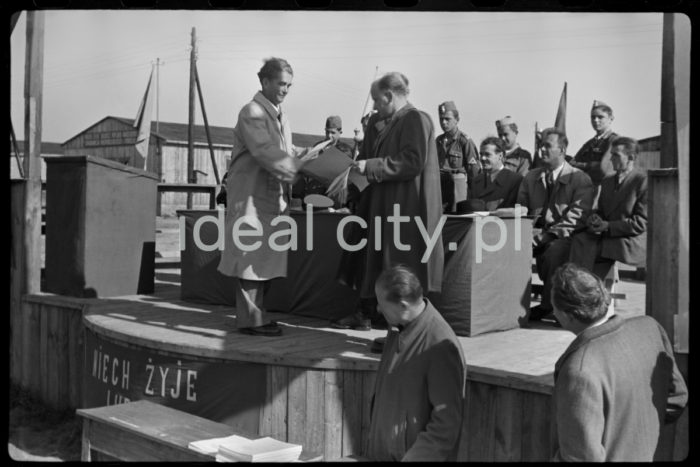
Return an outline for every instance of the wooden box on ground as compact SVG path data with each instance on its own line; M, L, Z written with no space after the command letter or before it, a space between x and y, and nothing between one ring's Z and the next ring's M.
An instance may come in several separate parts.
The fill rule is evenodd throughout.
M154 285L155 233L157 175L95 156L45 157L47 164L46 248L46 291L59 294L81 297L105 297L153 292Z

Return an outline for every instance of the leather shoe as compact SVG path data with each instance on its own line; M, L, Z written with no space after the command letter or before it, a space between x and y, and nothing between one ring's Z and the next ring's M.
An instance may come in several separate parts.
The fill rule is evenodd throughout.
M541 306L542 305L538 305L531 308L529 318L530 321L540 321L546 316L551 313L551 310L546 309Z
M371 330L371 322L369 318L365 318L361 313L357 312L353 314L340 319L331 321L330 326L337 329L352 329L356 330L367 331Z
M239 331L244 334L258 336L267 336L271 337L278 336L282 335L282 330L276 322L271 322L262 326L241 328L240 327Z

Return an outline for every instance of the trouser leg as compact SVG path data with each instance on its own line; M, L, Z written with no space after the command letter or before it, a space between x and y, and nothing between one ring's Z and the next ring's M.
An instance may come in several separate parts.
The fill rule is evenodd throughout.
M588 271L593 272L596 261L600 256L602 247L601 236L587 232L582 232L571 237L571 247L569 261L587 269Z
M234 287L236 292L236 327L240 328L261 326L270 323L263 305L263 301L265 293L269 287L269 281L255 281L236 278Z
M551 299L551 278L556 268L568 261L571 248L571 239L567 237L562 239L557 239L549 243L544 251L536 257L536 262L538 274L543 283L543 289L541 305L543 309L552 310Z

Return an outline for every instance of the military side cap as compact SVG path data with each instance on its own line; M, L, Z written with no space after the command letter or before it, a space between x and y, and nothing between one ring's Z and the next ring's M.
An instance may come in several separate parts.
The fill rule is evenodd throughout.
M599 107L606 107L610 108L610 106L604 102L603 101L595 100L594 99L592 106L591 110L592 110Z
M457 111L456 104L452 101L446 101L439 105L438 109L440 114L443 114L448 111Z
M326 121L326 129L342 129L342 121L340 117L338 116L329 116Z
M506 116L499 120L496 120L495 124L497 129L501 129L502 128L510 125L514 123L515 123L511 116Z

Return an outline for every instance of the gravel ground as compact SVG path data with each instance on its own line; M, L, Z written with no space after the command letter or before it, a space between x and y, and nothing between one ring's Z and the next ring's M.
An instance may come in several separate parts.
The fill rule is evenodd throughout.
M26 392L11 385L10 396L9 427L8 453L11 460L20 461L58 462L79 461L81 452L81 422L73 411L58 412L48 409L30 397Z

